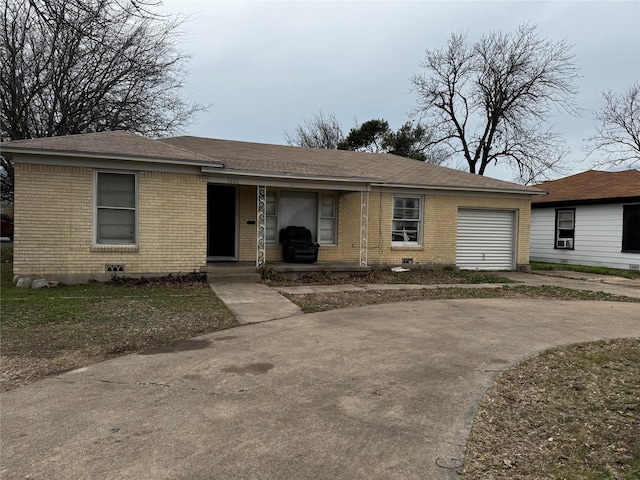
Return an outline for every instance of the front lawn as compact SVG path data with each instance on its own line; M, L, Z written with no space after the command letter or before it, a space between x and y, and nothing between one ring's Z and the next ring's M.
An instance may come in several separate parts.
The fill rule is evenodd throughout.
M9 390L59 372L76 368L120 355L166 344L239 325L233 315L213 292L207 283L194 279L167 278L158 280L114 282L105 284L96 282L83 285L62 285L54 288L38 289L17 289L12 282L12 247L3 247L1 253L1 297L0 308L1 368L0 391Z
M515 284L513 285L504 285L498 288L480 288L448 287L444 286L433 289L391 290L376 290L304 294L283 294L306 313L311 313L330 310L377 304L410 301L475 298L531 298L567 300L616 301L640 303L640 299L635 298L585 290L577 290L553 286L532 286Z
M452 268L432 269L412 268L405 272L394 272L387 268L372 269L368 272L360 273L344 277L332 278L328 272L319 271L295 280L283 280L273 268L266 266L262 268L263 282L270 286L318 285L351 284L421 284L426 285L449 284L509 283L513 281L495 272L480 272L464 270L459 270Z
M640 271L616 269L615 268L591 266L562 264L551 263L531 262L530 266L532 270L552 270L571 271L601 275L615 276L633 279L640 279Z
M464 466L460 471L463 480L497 479L638 480L640 476L640 339L621 339L579 344L554 348L526 360L501 374L485 395L476 414L471 435L467 445Z

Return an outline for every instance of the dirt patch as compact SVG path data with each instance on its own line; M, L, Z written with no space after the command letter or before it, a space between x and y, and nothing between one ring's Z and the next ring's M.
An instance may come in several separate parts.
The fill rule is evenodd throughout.
M539 298L565 300L624 301L640 303L640 299L613 295L602 292L583 291L551 286L526 286L514 284L495 288L460 288L446 287L431 289L409 290L372 290L360 292L341 292L326 294L284 295L307 313L385 303L426 300L476 298Z
M450 268L433 270L427 269L413 269L407 272L392 272L388 269L379 269L340 278L332 278L329 272L315 272L294 280L286 280L278 279L275 270L262 282L270 286L328 285L351 284L357 285L362 284L421 284L425 285L448 284L508 283L512 282L509 278L502 277L496 273L483 273L457 270Z
M640 479L640 339L622 339L620 340L582 344L553 349L533 357L504 372L487 392L478 409L467 448L464 466L459 472L463 480L478 479Z

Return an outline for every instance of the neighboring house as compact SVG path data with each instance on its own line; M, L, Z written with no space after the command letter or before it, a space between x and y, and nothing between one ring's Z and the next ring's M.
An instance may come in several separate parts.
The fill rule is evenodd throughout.
M549 195L534 197L532 201L531 243L531 261L614 267L621 269L640 269L640 170L610 172L590 170L582 173L537 185L539 189L547 191Z
M15 229L14 276L39 276L71 282L108 279L114 275L154 275L200 271L210 261L252 262L255 266L283 261L278 231L293 224L308 227L319 244L319 262L359 266L410 263L433 267L454 266L465 269L512 270L529 266L530 199L540 191L528 187L391 155L304 148L189 137L154 140L122 131L16 141L2 144L2 153L15 161Z

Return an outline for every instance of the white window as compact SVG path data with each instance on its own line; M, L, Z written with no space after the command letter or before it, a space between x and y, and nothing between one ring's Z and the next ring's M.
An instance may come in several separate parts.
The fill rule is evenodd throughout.
M393 201L392 234L392 244L403 245L421 245L422 202L421 197L399 196L394 196Z
M335 202L335 195L323 193L319 195L320 199L319 206L319 229L318 242L321 243L335 244L335 225L336 221Z
M137 219L137 174L130 173L97 172L95 182L95 243L99 245L135 245L137 241L136 229Z
M312 238L317 240L317 194L314 192L290 191L280 191L278 215L280 229L290 226L302 226L308 228L311 232Z
M278 239L277 232L277 199L276 192L271 190L267 190L266 199L266 223L265 227L266 231L266 236L265 241L268 243L276 243Z
M556 210L556 231L555 248L562 249L574 249L575 225L575 209L567 209L563 210Z
M336 197L334 193L323 193L304 191L268 190L266 201L266 243L279 243L279 231L289 226L302 226L309 229L314 240L321 244L333 244L337 243L336 230L337 211L336 204Z

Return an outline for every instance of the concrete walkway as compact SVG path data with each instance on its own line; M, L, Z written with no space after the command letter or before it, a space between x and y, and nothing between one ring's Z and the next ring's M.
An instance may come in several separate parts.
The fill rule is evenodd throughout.
M302 313L299 307L274 290L263 284L257 283L227 283L225 284L211 284L211 288L235 315L239 323L244 325L279 319L297 315Z
M398 303L299 315L299 309L276 291L260 283L211 286L247 325L81 368L0 395L0 478L61 480L85 478L159 480L314 479L411 479L456 480L477 405L500 372L527 356L556 345L607 338L640 337L640 308L633 303L511 299L436 300ZM589 281L509 272L508 277L531 284L552 284L640 297L640 288ZM434 286L381 285L360 287L348 286L311 287L311 291L334 291L330 288L438 288Z
M545 271L537 271L534 273L512 272L501 272L500 275L508 278L514 281L536 286L549 285L581 290L586 290L602 292L636 298L640 298L640 280L628 279L620 277L606 276L575 272Z
M451 288L501 288L505 285L515 285L498 283L429 285L407 284L347 284L325 285L306 285L269 288L267 285L256 283L211 284L213 290L235 315L240 324L251 324L291 317L302 313L299 307L280 294L297 295L320 293L355 292L378 290L397 290ZM501 272L500 275L520 283L536 286L549 285L582 290L601 291L612 294L640 298L640 280L632 280L623 278L571 272L559 272L555 271L533 274L518 272Z
M309 480L452 480L458 478L455 469L462 465L465 446L479 401L500 372L527 356L556 345L607 338L640 336L639 304L624 303L515 299L472 299L409 302L330 311L240 327L90 366L35 383L0 395L0 478L44 480L91 479L185 480L286 479Z

